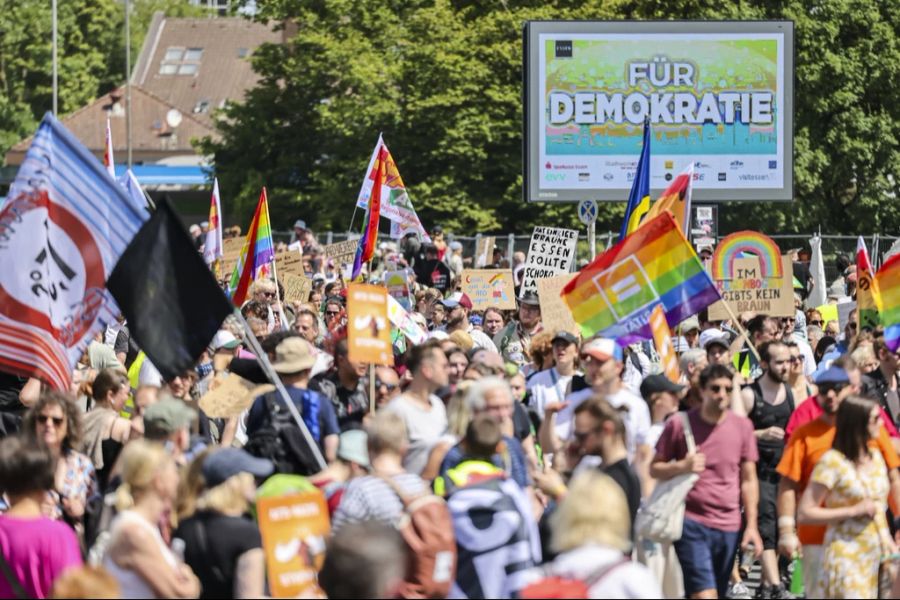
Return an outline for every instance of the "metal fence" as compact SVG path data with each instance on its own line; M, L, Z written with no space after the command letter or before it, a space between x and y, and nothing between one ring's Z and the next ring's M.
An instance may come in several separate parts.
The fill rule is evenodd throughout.
M823 256L825 265L826 279L831 282L840 275L834 261L840 253L855 261L858 236L821 234ZM511 262L513 253L519 251L527 253L531 235L495 234L495 246L501 250L506 258ZM885 236L878 234L863 235L863 238L873 262L880 265L884 255L899 238L895 236ZM769 235L785 253L792 249L808 248L812 235L790 234L773 234ZM463 257L474 256L478 242L484 236L478 234L474 236L459 236L449 235L447 241L458 241L463 245ZM344 241L354 234L330 231L317 234L317 239L320 244L329 244ZM596 248L598 254L618 239L618 232L596 232ZM577 260L583 262L590 258L589 242L585 233L580 234L577 249ZM288 231L273 232L274 242L289 241L292 233ZM725 236L718 236L718 241Z

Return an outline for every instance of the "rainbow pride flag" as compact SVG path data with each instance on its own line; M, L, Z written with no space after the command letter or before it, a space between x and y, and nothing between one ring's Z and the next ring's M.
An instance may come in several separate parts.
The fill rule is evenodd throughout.
M388 156L386 149L382 146L379 150L373 171L369 174L369 178L373 180L373 187L367 209L362 235L359 241L352 270L351 280L355 282L360 275L363 265L371 260L374 254L376 246L381 213L382 187L385 176L385 169Z
M617 339L621 345L652 338L650 315L657 305L662 304L670 328L721 298L695 252L680 230L670 212L666 211L642 225L633 233L601 255L583 269L561 292L561 296L570 309L585 338L598 334Z
M892 352L896 352L900 346L900 254L896 254L887 260L874 276L881 293L876 298L885 330L884 334L887 345Z
M875 272L871 264L863 238L861 235L858 239L856 264L857 268L857 295L858 319L860 328L867 327L873 329L880 324L879 307L880 288L878 282L874 277Z
M271 235L268 213L266 189L263 187L256 210L229 285L229 293L233 304L239 308L247 298L250 284L256 279L258 272L261 268L270 264L274 259L274 247Z

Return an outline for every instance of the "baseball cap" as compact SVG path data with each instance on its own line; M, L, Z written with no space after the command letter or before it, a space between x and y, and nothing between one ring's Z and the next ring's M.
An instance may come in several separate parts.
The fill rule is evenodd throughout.
M815 382L817 385L824 384L845 384L849 383L849 377L845 369L835 366L831 366L822 372L815 378Z
M556 342L558 340L564 341L569 344L578 344L578 337L573 334L569 332L564 330L560 330L552 337L552 342Z
M622 349L618 345L615 340L607 338L596 338L585 343L582 347L581 354L590 356L598 360L604 361L612 359L622 361Z
M529 292L525 292L519 300L519 304L525 304L531 306L540 306L539 298L536 292L530 291Z
M664 374L653 374L646 377L640 385L640 393L645 399L649 399L652 394L662 392L680 393L685 386L677 384L668 379Z
M311 350L309 343L303 338L294 336L287 338L277 345L275 352L275 360L273 364L274 371L279 374L292 374L312 368L316 360Z
M221 349L226 349L233 350L241 343L229 330L218 330L214 336L210 344L210 348L215 352Z
M255 477L266 477L272 474L274 470L274 464L268 459L255 457L242 449L226 447L213 451L204 459L201 470L207 489L218 486L234 476L244 472L249 473Z
M362 430L349 430L340 434L337 457L342 460L354 463L366 468L370 466L367 443L367 433Z
M306 224L304 220L300 219L296 220L293 226L294 229L300 228L305 230L308 229Z
M719 344L727 349L730 346L728 334L716 328L706 330L700 333L699 340L699 345L704 349L708 349L710 345Z
M452 309L459 305L469 310L473 309L473 303L466 293L456 292L443 301L442 299L442 304L446 307Z
M156 431L171 434L189 426L197 416L197 412L181 400L168 396L149 406L145 411L143 417L144 426L146 432Z

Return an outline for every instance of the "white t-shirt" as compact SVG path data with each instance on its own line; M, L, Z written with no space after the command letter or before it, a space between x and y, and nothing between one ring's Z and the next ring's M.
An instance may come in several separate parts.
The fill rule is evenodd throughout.
M555 367L534 374L526 383L526 388L530 393L530 408L536 412L540 418L544 419L546 405L553 402L564 402L573 376L560 375Z
M419 475L426 467L431 450L448 428L448 423L444 404L436 395L430 395L429 400L431 405L430 410L423 409L420 404L406 394L401 394L388 404L387 409L401 416L405 422L409 439L409 448L403 462L404 469L408 472Z
M474 329L474 327L470 326L468 332L473 341L473 347L478 348L485 349L494 353L498 353L497 347L489 336L480 330Z
M613 408L620 409L626 406L628 410L622 416L626 432L626 445L629 461L633 461L637 446L647 444L651 423L649 408L646 402L623 387L623 388L613 394L604 397ZM569 440L573 428L575 408L596 393L591 389L585 389L571 394L565 399L570 405L557 415L557 432L559 432L562 424L566 425L566 437L560 436L561 441Z

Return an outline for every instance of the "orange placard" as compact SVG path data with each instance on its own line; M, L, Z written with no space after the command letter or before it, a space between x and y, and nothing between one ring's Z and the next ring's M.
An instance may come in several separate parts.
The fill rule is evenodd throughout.
M664 309L662 304L658 304L651 313L649 321L655 344L664 373L668 379L675 383L680 383L680 371L676 354L671 339L671 332L667 322Z
M257 512L266 560L270 591L273 597L316 597L321 593L317 584L317 574L324 562L326 541L330 531L330 522L324 495L320 490L289 495L257 499Z
M355 283L349 285L347 298L348 306L348 352L350 360L387 366L393 366L393 355L390 324L388 317L388 294L385 287Z

